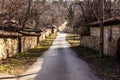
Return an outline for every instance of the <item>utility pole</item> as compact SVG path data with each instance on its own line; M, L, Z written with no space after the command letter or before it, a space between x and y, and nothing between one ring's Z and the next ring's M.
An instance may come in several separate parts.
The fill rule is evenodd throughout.
M100 21L99 19L100 23L100 48L99 57L103 57L104 51L104 26L103 22L104 16L104 0L100 0L101 2L101 8Z
M104 51L104 30L103 19L100 19L100 48L99 57L103 57Z

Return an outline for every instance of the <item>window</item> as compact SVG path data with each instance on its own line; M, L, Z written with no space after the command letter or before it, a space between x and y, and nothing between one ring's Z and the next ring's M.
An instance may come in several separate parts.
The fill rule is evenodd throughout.
M112 30L110 26L108 29L108 40L111 40L112 38Z

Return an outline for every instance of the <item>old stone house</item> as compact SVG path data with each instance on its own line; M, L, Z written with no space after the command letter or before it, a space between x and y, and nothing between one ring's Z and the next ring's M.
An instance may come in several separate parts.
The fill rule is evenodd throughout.
M114 18L110 18L106 20L104 20L104 54L109 56L113 56L117 54L120 54L120 17L116 17ZM85 36L85 35L81 37L81 40L80 45L82 46L91 48L99 51L100 49L100 31L99 22L93 22L95 23L91 23L90 26L90 35Z

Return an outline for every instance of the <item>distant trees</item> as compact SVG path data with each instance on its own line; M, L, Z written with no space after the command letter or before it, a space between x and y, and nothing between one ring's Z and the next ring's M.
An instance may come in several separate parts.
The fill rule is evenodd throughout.
M79 17L79 20L75 20L77 21L81 21L79 22L81 23L77 22L79 25L85 23L83 24L87 24L95 21L99 21L100 18L105 19L109 18L114 17L120 16L119 11L120 13L120 5L119 7L120 3L120 0L82 0L84 1L79 0L75 0L72 4L74 6L79 6L77 5L81 6L79 8L80 12L76 15L73 15ZM79 9L75 10L77 9L73 9L74 11L74 12L78 10Z
M22 26L23 28L26 27L30 26L33 27L34 25L34 28L38 28L38 26L43 26L44 23L49 24L53 24L57 25L57 24L59 25L60 24L59 21L63 21L64 19L64 17L66 13L65 14L65 9L62 4L61 5L59 1L52 1L52 2L44 0L0 0L0 25L8 24L5 22L9 22L14 21L16 24L16 26ZM10 24L7 25L10 26Z
M81 31L84 32L84 34L89 34L89 23L91 23L97 21L104 20L108 18L120 16L120 5L119 7L120 3L120 0L82 0L84 1L80 0L76 0L70 5L72 5L72 10L74 13L74 17L72 21L72 25L75 29L75 27L80 27L82 30ZM70 10L69 8L69 11L71 14ZM69 7L70 9L71 7L71 6ZM83 31L82 31L83 30L85 30Z
M74 18L74 11L72 7L72 5L70 5L70 7L68 9L68 21L71 26Z

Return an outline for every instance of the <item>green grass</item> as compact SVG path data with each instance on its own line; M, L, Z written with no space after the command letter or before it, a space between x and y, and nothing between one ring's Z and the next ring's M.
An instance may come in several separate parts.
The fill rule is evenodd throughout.
M23 72L36 61L38 57L40 57L43 53L44 52L52 45L52 43L56 36L56 34L52 34L51 36L47 38L43 41L40 42L40 46L37 47L29 50L22 53L19 53L12 57L5 60L2 60L0 63L0 72L6 74L11 74L18 75Z
M120 80L120 63L117 61L116 61L114 57L107 57L99 58L99 52L88 48L81 47L80 44L80 40L74 40L74 38L72 34L69 34L67 37L67 41L71 44L71 48L76 52L79 57L88 62L91 68L92 68L96 75L97 75L103 79L104 80Z

